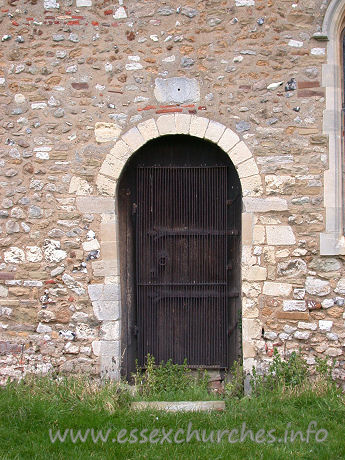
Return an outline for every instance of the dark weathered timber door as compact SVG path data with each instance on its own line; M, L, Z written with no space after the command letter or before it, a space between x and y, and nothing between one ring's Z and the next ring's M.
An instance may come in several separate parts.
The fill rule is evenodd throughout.
M137 197L135 206L136 220L136 328L139 365L144 366L147 353L153 355L157 362L171 360L176 363L182 363L186 357L189 366L224 368L228 367L231 341L230 337L237 326L233 300L239 295L230 286L228 273L231 268L231 240L238 232L234 229L229 229L229 207L232 201L228 199L228 166L216 166L185 167L181 166L138 166L136 180Z

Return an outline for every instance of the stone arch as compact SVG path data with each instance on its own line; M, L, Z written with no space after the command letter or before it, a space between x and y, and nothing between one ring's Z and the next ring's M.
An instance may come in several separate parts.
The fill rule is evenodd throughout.
M140 123L122 135L106 157L100 169L96 182L100 194L111 195L115 196L116 190L116 184L127 161L133 153L150 140L163 135L174 134L185 134L206 139L215 143L228 154L237 169L241 183L244 197L254 194L257 196L262 194L262 183L256 162L250 150L237 134L222 124L204 117L178 113L159 116L156 120L152 118Z
M152 118L146 120L124 133L104 159L96 181L99 195L113 198L115 204L117 197L117 185L123 170L128 160L139 148L152 139L165 135L182 134L202 138L213 142L228 154L236 169L241 183L244 202L242 217L242 245L243 249L242 272L242 280L260 279L261 273L257 274L257 267L248 262L247 255L251 252L253 243L255 239L254 230L254 213L258 211L256 203L250 203L251 197L260 197L263 192L262 180L255 160L250 150L237 134L222 124L204 117L193 115L176 113L159 116L156 120ZM101 259L108 256L106 267L104 271L105 285L89 285L89 293L96 316L101 322L101 340L95 342L94 351L100 358L101 373L107 377L116 379L120 378L120 373L122 353L121 340L121 310L119 274L119 224L116 218L117 209L109 210L105 217L105 222L111 221L112 231L101 232L100 239L100 251ZM249 341L256 336L258 325L252 314L248 314L248 319L243 311L242 319L243 362L246 370L251 371L255 354L254 346ZM116 254L109 260L108 253L110 245L116 247ZM259 207L265 207L264 200L259 198ZM115 297L110 299L106 297L106 291Z
M326 89L326 108L323 115L323 131L329 138L329 169L324 172L324 204L326 212L326 225L325 232L320 234L320 254L325 255L345 254L345 242L343 233L344 223L344 217L343 210L344 206L342 168L342 134L341 123L342 89L341 35L345 25L345 3L341 0L332 0L329 5L325 14L321 32L315 33L314 38L323 41L327 41L327 63L322 66L322 84Z

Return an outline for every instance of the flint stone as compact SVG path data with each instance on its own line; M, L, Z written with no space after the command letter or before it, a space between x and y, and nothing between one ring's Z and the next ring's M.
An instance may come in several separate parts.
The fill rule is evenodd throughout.
M329 294L331 290L331 289L330 285L328 281L322 280L315 278L311 277L307 277L305 286L308 293L308 294L320 296L325 296Z
M342 266L341 262L337 259L333 258L314 258L309 265L310 268L316 271L323 272L327 272L338 271L340 270Z
M190 18L194 18L198 13L198 10L188 7L182 7L181 12L181 14L186 16Z
M299 259L292 259L290 260L278 263L277 272L279 276L281 276L289 278L297 278L303 275L307 272L307 265L303 260Z
M341 278L338 282L336 287L334 291L338 294L345 294L345 278Z
M184 68L193 66L195 62L192 58L188 57L182 57L181 60L181 67L183 67Z

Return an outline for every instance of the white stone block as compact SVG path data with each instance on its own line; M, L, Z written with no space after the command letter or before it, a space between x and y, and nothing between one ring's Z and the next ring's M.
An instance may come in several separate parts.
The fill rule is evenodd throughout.
M306 302L303 300L284 300L283 303L283 310L286 311L306 311L307 309Z
M91 345L92 347L92 351L95 356L100 356L101 352L101 347L102 341L93 341Z
M308 340L310 336L310 334L311 333L307 332L296 331L294 334L294 338L298 339L299 340Z
M235 132L228 128L227 127L218 142L218 146L224 150L227 154L239 141L239 137Z
M100 195L114 197L115 195L116 188L117 182L101 174L100 173L97 177L96 184Z
M125 8L122 6L120 6L115 12L113 16L114 19L123 19L127 18L127 14Z
M114 142L117 140L121 133L122 129L122 127L114 123L110 123L98 122L95 125L95 137L97 142L99 143Z
M72 176L69 187L69 193L71 194L85 196L92 194L93 190L93 188L86 180L76 176Z
M334 300L332 299L327 299L323 300L321 304L322 306L322 308L326 309L330 308L334 306Z
M337 334L333 333L327 333L326 335L329 340L333 341L337 341L339 338L339 336Z
M295 245L296 241L294 234L290 226L276 225L266 226L267 240L267 245Z
M175 134L176 132L175 118L174 114L168 114L166 115L161 115L157 120L157 125L160 135Z
M129 146L132 151L133 152L139 149L145 142L144 138L136 127L134 127L128 131L122 136L122 140Z
M267 269L263 267L257 266L252 266L247 268L243 267L243 279L249 281L262 281L267 279Z
M221 137L225 130L225 126L222 124L211 120L208 125L204 136L207 139L215 143L217 143Z
M301 329L310 330L315 331L317 329L317 325L316 323L298 322L298 328Z
M323 56L327 53L326 52L325 48L312 48L311 50L311 54L314 55L319 56Z
M6 263L13 263L17 264L21 263L25 261L25 254L23 250L17 247L11 246L4 254L4 259Z
M36 332L41 333L49 333L53 330L52 329L50 326L42 324L43 323L39 323L37 327Z
M200 117L193 115L192 115L190 123L189 135L197 137L204 138L205 133L209 122L209 118Z
M238 165L238 169L237 167L239 177L242 178L251 176L256 175L260 172L259 171L255 161L254 158L251 158Z
M96 284L89 284L88 287L88 291L90 299L93 303L93 301L101 300L103 297L103 290L104 284L94 283Z
M243 318L242 324L242 328L243 340L246 341L246 340L259 339L261 336L262 327L259 321L255 319L251 319Z
M111 149L109 154L120 160L124 162L129 158L132 152L128 144L122 140L120 140L116 142L115 146Z
M280 339L284 341L289 340L290 336L288 334L284 333L280 333L279 336Z
M56 0L44 0L44 9L59 9L60 5L59 4Z
M265 331L264 336L265 339L271 340L275 340L277 337L277 333L276 333L272 331Z
M0 285L0 297L7 297L8 295L8 288L2 285Z
M162 104L176 103L180 104L193 103L200 101L200 87L197 79L193 78L179 77L173 77L169 78L156 78L155 81L154 95L158 102ZM163 59L164 62L171 62L171 58L169 61Z
M133 63L128 63L125 65L125 69L129 71L139 70L143 69L143 65L138 62L131 62Z
M100 249L100 247L99 243L97 239L92 239L92 240L84 242L82 244L83 249L88 252L91 251Z
M188 134L189 132L191 120L191 115L188 114L176 113L175 116L176 134Z
M107 340L114 341L120 340L120 335L121 337L120 330L120 321L105 321L101 326L101 335L103 340Z
M338 282L336 288L334 290L336 293L341 294L345 294L345 278L341 278Z
M120 302L117 300L101 300L92 302L93 310L96 318L101 321L115 321L120 319Z
M82 7L91 7L92 5L92 0L76 0L76 6L77 8Z
M243 141L241 141L235 145L229 153L230 158L234 164L236 166L253 157L251 152ZM252 175L254 174L249 174Z
M319 327L320 331L326 332L330 332L332 328L333 324L333 321L321 320L319 320Z
M245 207L246 212L251 213L261 213L275 211L283 211L288 210L287 200L273 197L271 198L247 198L243 198L243 202Z
M110 154L108 154L105 159L102 165L100 170L100 174L103 174L107 176L111 177L116 180L118 179L124 166L125 162L122 160L120 160L114 156Z
M289 296L292 290L292 285L288 283L283 283L267 281L265 282L264 283L263 290L263 294L271 296L281 297L285 297Z
M149 119L138 124L137 127L143 137L145 141L149 141L149 140L160 136L159 135L158 129L156 123L154 119Z
M26 260L29 262L40 262L43 258L42 250L39 247L35 246L27 246L26 249Z
M288 46L299 48L303 46L303 42L291 39L290 39L288 43Z
M235 0L235 5L239 7L251 6L255 6L255 0Z
M310 277L307 277L305 286L307 293L313 295L324 296L328 295L331 291L330 283L328 281L315 278L308 276Z
M265 226L261 225L255 225L253 231L253 243L256 244L264 244L265 242Z
M261 176L259 175L255 175L246 178L242 178L241 180L242 192L243 197L250 196L254 197L262 195L263 191Z

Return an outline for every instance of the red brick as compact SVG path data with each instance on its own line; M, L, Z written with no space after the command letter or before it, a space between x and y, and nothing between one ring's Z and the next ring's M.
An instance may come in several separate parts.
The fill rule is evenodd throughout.
M81 90L85 89L84 90L89 88L89 86L87 82L74 82L70 85L75 89L77 90Z
M184 110L181 108L173 108L171 109L164 109L156 110L156 113L159 114L170 113L181 112Z
M22 346L20 344L16 343L1 341L0 342L0 354L6 354L17 353L21 353L22 350Z
M159 107L160 109L171 108L176 108L179 106L177 105L160 105Z
M300 81L296 84L298 84L298 89L302 89L311 88L320 87L320 82L318 81Z
M5 272L0 272L0 280L13 280L15 277L13 273Z
M138 112L139 111L147 110L156 109L156 106L147 106L143 108L138 108Z
M325 96L325 90L322 88L318 90L312 89L310 89L298 90L297 95L299 97L312 97L316 96L323 97Z
M286 312L281 311L277 312L277 317L278 319L291 320L308 320L309 318L309 313L307 312Z
M292 55L296 55L300 56L309 55L309 51L307 50L296 50L291 52Z

